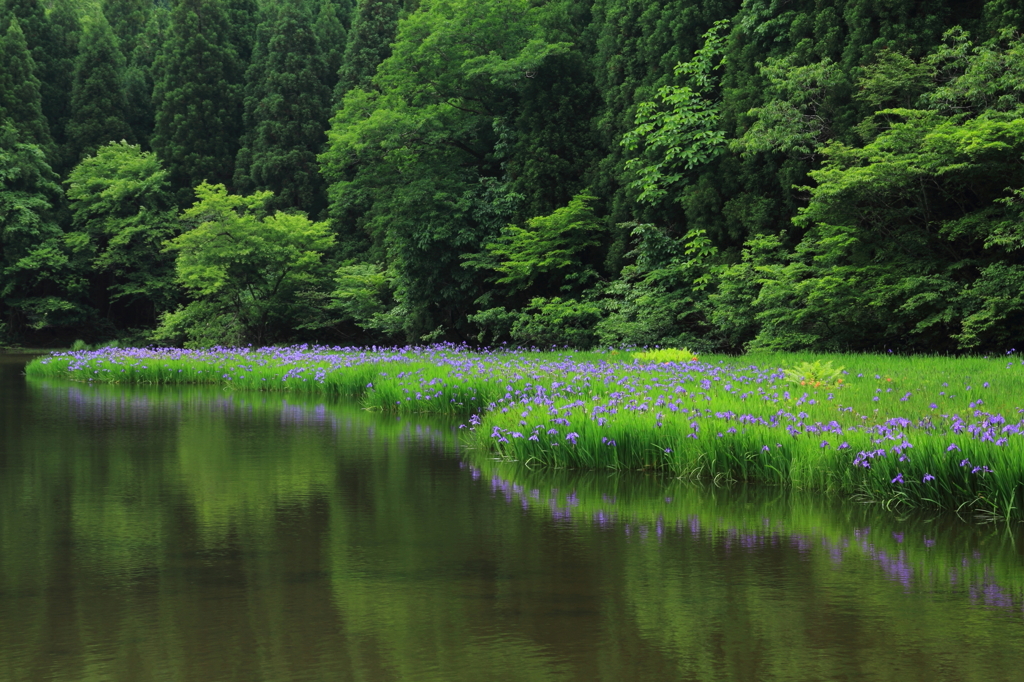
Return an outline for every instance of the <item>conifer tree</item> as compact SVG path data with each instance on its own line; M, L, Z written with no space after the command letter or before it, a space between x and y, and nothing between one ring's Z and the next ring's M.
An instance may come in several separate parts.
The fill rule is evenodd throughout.
M152 145L169 170L173 187L183 201L188 201L193 187L205 180L215 183L230 182L241 131L242 87L242 65L231 42L226 7L220 0L181 0L172 11L170 28L154 67L158 73L154 88L155 126Z
M44 113L50 122L51 133L58 147L59 158L52 169L63 177L78 160L66 137L66 128L71 115L72 81L83 28L77 10L70 0L56 0L47 16L52 26L52 42L48 49L51 69L42 84L41 93Z
M63 136L70 109L71 82L80 34L80 26L75 10L67 0L56 0L48 17L41 0L7 0L6 8L9 15L17 18L34 63L34 72L39 81L40 99L43 114L46 118L55 145L42 145L49 161L56 171L62 172L66 165L62 157Z
M316 157L326 138L328 100L330 92L324 84L324 68L310 12L295 0L291 0L268 12L258 30L258 42L247 75L245 106L246 143L239 154L236 172L236 184L249 184L242 189L270 189L276 194L272 202L274 209L298 208L314 214L323 208L323 190Z
M126 103L123 87L123 77L125 62L112 29L103 14L99 14L88 26L84 33L75 71L72 95L72 117L68 125L67 134L71 148L79 159L94 153L97 148L112 141L134 141L131 129L126 120Z
M170 10L158 5L149 14L144 30L136 37L134 49L128 61L125 73L124 87L127 104L127 117L135 138L143 148L150 148L150 139L153 133L155 112L153 102L155 73L154 62L167 36L170 23Z
M28 48L18 18L12 18L4 36L0 36L0 64L4 65L0 72L0 110L4 111L7 119L18 133L20 142L37 145L49 156L54 155L54 146L47 121L41 110L40 83L35 74L35 65Z
M349 18L334 0L321 0L314 26L314 30L316 35L325 69L324 81L326 86L333 92L338 80L338 74L344 55L347 38L347 30L344 22ZM351 7L346 7L349 12Z
M233 45L244 70L251 60L252 51L255 43L256 29L259 22L259 8L256 0L226 0L226 7L228 22L228 41Z
M148 0L105 0L103 6L103 13L117 38L126 62L130 60L138 42L139 37L145 30L153 3Z
M376 72L377 68L391 53L391 44L395 39L401 4L398 0L359 0L353 18L335 92L335 101L340 101L344 93L356 87L366 87Z

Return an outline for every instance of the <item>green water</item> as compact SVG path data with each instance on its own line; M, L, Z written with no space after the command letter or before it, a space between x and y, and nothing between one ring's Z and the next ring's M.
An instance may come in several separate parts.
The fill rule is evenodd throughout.
M532 471L459 449L457 423L370 414L351 405L307 402L278 394L248 394L197 388L153 389L26 381L21 373L25 358L0 355L0 680L251 681L342 680L1020 680L1024 672L1024 536L1017 527L980 526L949 518L901 517L868 506L773 489L715 488L655 477Z

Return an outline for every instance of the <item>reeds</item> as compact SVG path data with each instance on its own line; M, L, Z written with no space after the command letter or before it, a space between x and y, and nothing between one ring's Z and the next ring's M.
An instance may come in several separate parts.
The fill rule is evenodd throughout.
M469 443L495 450L501 458L533 466L600 469L659 469L677 476L726 481L755 481L857 495L887 504L964 510L1000 517L1024 518L1024 364L1017 355L994 358L769 355L667 362L642 362L624 353L472 352L462 346L444 345L387 349L294 348L183 350L108 349L57 354L30 363L28 376L64 377L82 381L136 383L210 383L243 390L284 390L316 395L358 396L368 409L465 415ZM811 361L846 367L840 381L802 385L784 370Z

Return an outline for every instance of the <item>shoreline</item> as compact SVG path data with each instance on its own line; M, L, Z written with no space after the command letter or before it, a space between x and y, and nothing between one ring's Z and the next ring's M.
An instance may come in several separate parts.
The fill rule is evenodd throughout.
M528 467L610 470L659 470L678 477L724 481L753 481L870 499L888 506L968 511L993 518L1024 519L1024 404L1024 364L1017 355L995 358L942 358L818 355L814 358L846 365L841 385L800 386L784 373L784 360L794 364L811 355L782 354L658 363L632 362L629 352L480 352L450 345L421 347L356 349L307 347L189 351L178 349L107 349L58 353L30 361L26 375L108 383L212 384L235 390L285 390L311 395L348 395L359 399L365 408L395 413L432 413L465 417L466 442Z

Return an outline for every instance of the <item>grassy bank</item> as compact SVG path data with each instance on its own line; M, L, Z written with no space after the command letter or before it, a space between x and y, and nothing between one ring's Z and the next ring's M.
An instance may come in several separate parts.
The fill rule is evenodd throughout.
M27 369L28 376L120 383L207 383L248 390L285 390L317 395L352 395L374 410L465 414L468 441L526 466L604 469L662 469L679 476L717 480L750 480L864 496L889 504L957 509L1024 519L1024 365L1018 355L988 358L768 355L647 363L623 352L570 353L478 352L444 345L418 348L357 350L336 348L214 349L209 351L114 349L57 354L33 361ZM786 371L811 360L846 369L824 380Z

